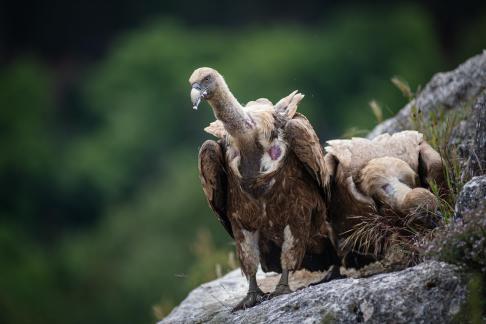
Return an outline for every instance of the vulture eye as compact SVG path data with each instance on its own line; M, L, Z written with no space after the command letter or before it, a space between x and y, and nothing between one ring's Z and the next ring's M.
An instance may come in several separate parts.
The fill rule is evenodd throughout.
M205 80L206 82L210 80L210 76L208 76L204 78L204 82Z
M386 184L381 187L383 191L387 194L390 194L392 188L391 187L389 184Z

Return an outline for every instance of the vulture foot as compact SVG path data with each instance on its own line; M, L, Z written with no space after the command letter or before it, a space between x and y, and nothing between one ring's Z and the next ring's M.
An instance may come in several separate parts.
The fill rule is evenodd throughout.
M282 295L291 293L294 292L290 289L288 284L278 284L273 292L269 295L269 299Z
M330 267L331 268L324 277L324 278L317 282L309 284L311 285L309 286L317 285L331 281L337 279L343 279L347 277L342 275L341 274L338 266L334 265Z
M260 289L256 289L258 290L249 291L243 300L242 300L233 308L231 312L233 312L250 308L262 302L263 301L268 299L268 294L266 294L262 291Z

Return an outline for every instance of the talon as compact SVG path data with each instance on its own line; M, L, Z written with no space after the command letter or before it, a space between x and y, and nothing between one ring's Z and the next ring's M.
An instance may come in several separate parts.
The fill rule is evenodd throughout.
M254 291L249 291L245 297L233 308L231 312L233 312L250 308L268 299L268 294L265 293L259 289Z
M274 291L269 295L269 299L282 295L291 293L294 292L290 289L288 284L278 284Z
M324 277L324 278L317 282L315 282L308 285L311 286L317 285L328 282L334 280L338 279L342 279L346 278L346 276L341 275L339 268L336 266L332 266L331 268Z

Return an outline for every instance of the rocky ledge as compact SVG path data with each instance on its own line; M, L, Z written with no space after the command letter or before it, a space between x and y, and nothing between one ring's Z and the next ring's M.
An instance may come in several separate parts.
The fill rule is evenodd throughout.
M247 281L237 269L219 279L202 285L191 292L188 297L163 320L158 324L167 323L334 323L355 323L359 322L374 323L429 323L450 322L459 311L466 295L466 290L463 285L457 268L450 264L434 261L429 261L401 271L377 275L367 278L355 279L351 278L333 281L299 290L294 293L278 297L264 302L250 309L231 313L231 306L236 304L246 293ZM265 274L260 272L258 276L259 281L264 287L270 282L276 282L276 274Z

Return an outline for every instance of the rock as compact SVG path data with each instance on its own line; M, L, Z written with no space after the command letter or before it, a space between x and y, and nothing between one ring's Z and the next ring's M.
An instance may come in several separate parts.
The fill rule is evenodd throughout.
M468 182L464 186L460 193L455 206L455 217L458 219L462 219L466 222L477 215L482 217L485 221L486 226L486 176L478 176L473 178Z
M472 177L486 173L486 90L483 90L474 102L471 109L466 118L459 123L453 130L448 143L451 147L456 147L459 159L459 163L461 168L461 180L466 181Z
M465 184L458 197L455 207L455 214L454 221L436 233L432 241L428 242L426 247L425 256L450 263L461 267L463 272L474 272L486 275L486 176L479 176L473 178Z
M416 98L399 111L397 115L385 121L378 125L368 134L368 138L373 138L380 134L389 132L391 134L402 130L411 128L410 117L412 111L412 107L415 105L421 110L425 119L432 112L441 109L449 110L462 108L462 104L477 97L482 90L486 88L486 50L482 53L473 57L454 70L449 72L436 74Z
M163 320L158 323L316 323L448 323L459 312L466 295L466 290L461 280L457 267L437 261L428 261L414 267L397 272L382 274L367 278L335 280L328 283L310 287L266 301L250 309L231 313L230 309L245 295L247 287L246 279L236 270L219 279L202 285L191 292L188 297ZM258 277L259 283L277 276L259 272Z
M472 140L469 146L469 157L467 167L468 172L472 176L486 174L486 90L484 90L475 102L471 115L468 119L470 127L473 133Z

